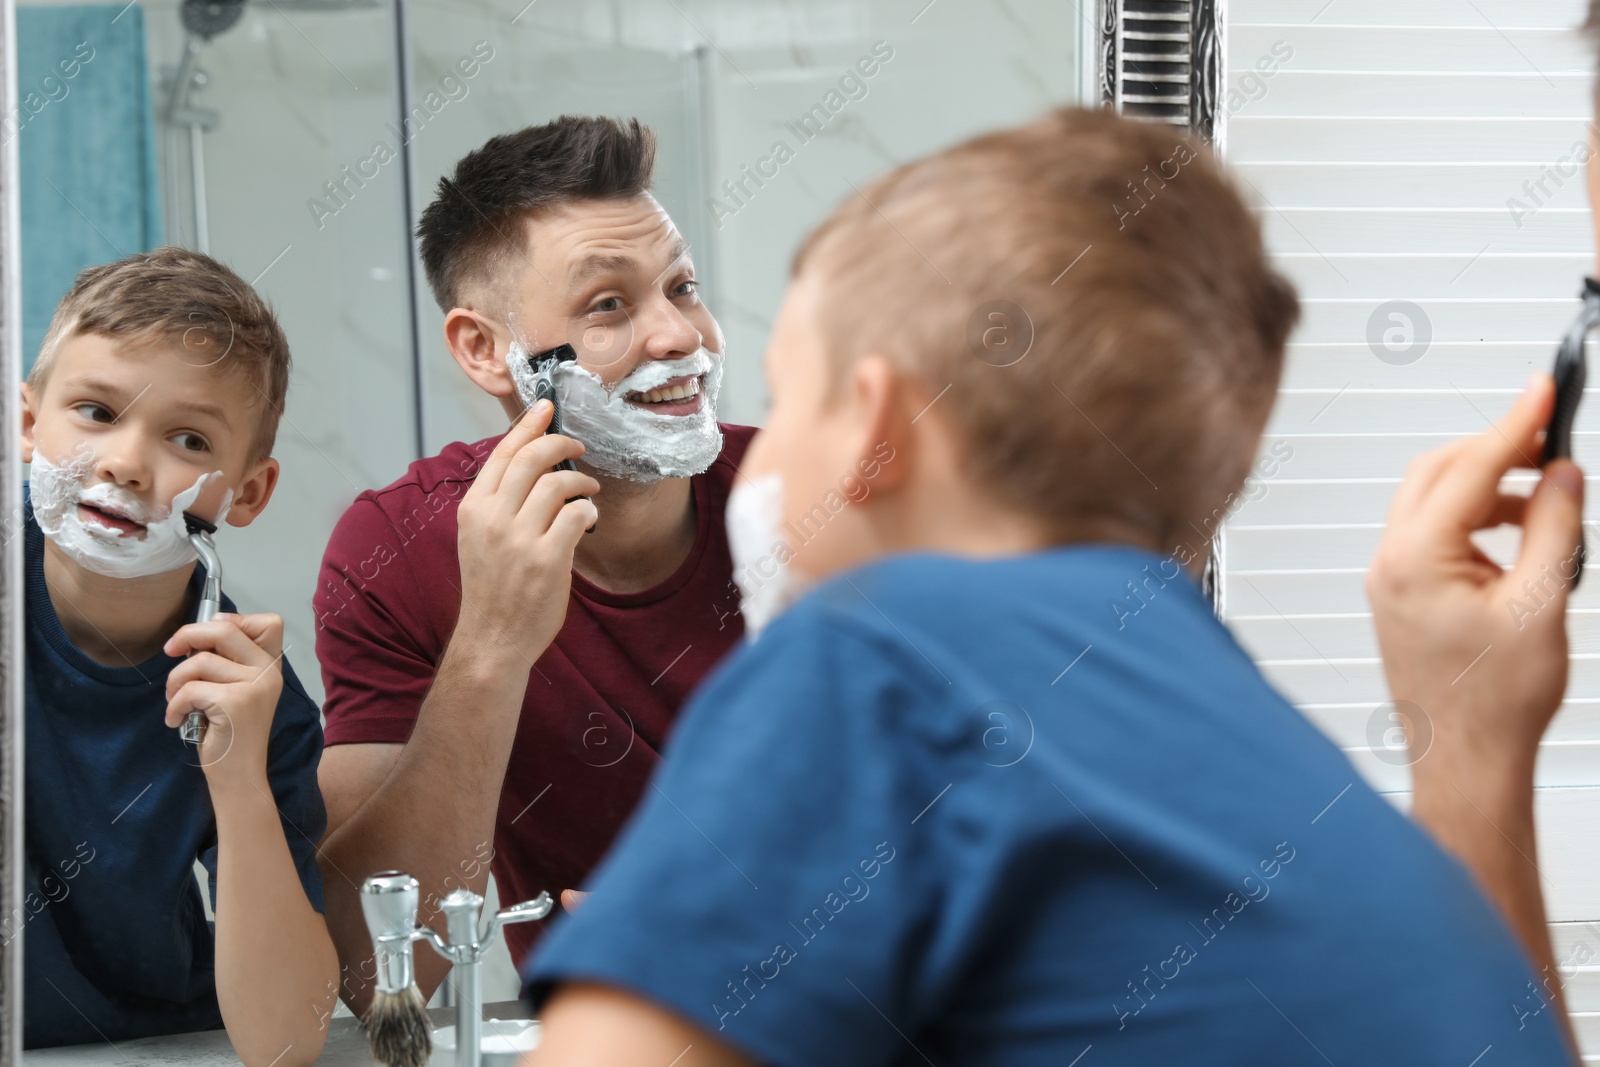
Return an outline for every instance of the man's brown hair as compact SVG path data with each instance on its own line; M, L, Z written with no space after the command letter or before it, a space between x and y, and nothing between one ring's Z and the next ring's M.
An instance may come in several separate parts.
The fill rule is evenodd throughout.
M422 213L416 232L426 276L438 306L444 311L469 303L469 290L494 290L529 251L522 219L531 212L566 202L590 199L625 199L648 192L653 179L656 141L654 132L634 118L623 122L608 117L564 116L552 122L494 137L459 161L452 176L441 178L435 199Z
M821 280L819 314L838 383L856 356L880 352L922 383L960 437L966 476L990 490L999 503L1038 518L1058 541L1132 541L1163 552L1184 544L1203 554L1216 513L1244 483L1277 391L1287 337L1299 314L1293 287L1268 265L1258 222L1233 182L1204 145L1170 127L1127 120L1105 111L1062 109L1022 127L988 134L892 171L851 195L804 241L792 268Z
M208 254L168 245L105 265L83 269L57 307L27 380L35 390L44 389L58 346L71 335L90 334L138 344L166 343L179 350L177 356L193 364L210 365L248 380L257 394L250 403L258 418L250 458L270 457L287 392L292 360L287 340L269 305L238 275Z

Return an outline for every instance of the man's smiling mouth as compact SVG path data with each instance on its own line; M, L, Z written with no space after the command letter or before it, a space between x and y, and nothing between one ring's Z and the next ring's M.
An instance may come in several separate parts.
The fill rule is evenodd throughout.
M624 397L628 402L650 411L668 415L692 415L700 410L702 375L688 375L672 379L658 387L645 391L631 391Z

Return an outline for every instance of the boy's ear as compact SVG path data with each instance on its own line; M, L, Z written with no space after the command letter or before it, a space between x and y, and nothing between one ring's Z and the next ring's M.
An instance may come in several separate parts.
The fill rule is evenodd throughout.
M227 524L237 527L247 527L264 510L274 491L280 472L279 462L274 458L269 457L257 462L246 478L239 484L225 520Z
M892 492L902 484L908 473L908 461L890 462L898 457L906 457L913 435L913 424L930 403L924 389L910 379L885 356L868 353L854 363L851 386L853 399L860 417L856 424L862 428L851 449L855 470L868 479L874 492Z
M455 307L446 314L444 328L446 341L453 358L473 382L490 395L500 398L514 397L515 387L504 359L497 354L494 328L486 317L471 309Z
M31 463L33 459L34 445L34 429L36 421L34 392L26 381L19 385L22 404L20 437L22 459L24 463Z

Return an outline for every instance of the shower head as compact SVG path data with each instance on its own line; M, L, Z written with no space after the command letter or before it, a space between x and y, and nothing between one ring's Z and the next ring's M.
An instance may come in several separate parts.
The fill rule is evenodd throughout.
M180 9L180 16L183 26L191 33L207 41L233 27L242 16L246 0L183 0Z

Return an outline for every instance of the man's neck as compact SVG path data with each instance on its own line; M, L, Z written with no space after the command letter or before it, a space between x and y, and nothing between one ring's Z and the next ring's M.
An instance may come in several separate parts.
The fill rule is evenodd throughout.
M48 537L44 539L44 575L51 602L65 632L76 647L96 663L112 667L135 666L159 652L166 640L187 621L190 608L188 588L194 565L138 579L117 579L91 572L70 559Z
M600 515L593 531L584 535L575 552L574 568L582 577L610 592L627 593L649 589L670 577L688 556L697 536L697 514L689 478L671 478L645 484L612 477L586 469L603 487L594 502Z

